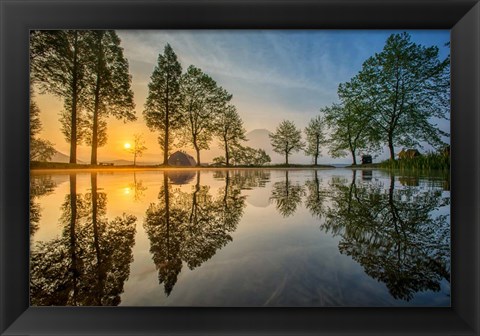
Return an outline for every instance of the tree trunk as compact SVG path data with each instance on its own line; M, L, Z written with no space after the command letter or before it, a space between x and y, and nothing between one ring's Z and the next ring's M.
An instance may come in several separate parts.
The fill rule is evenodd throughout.
M390 153L390 160L395 160L395 155L393 142L393 138L390 134L388 141L388 145Z
M353 165L357 165L356 157L355 152L354 150L351 150L352 159L353 163Z
M96 253L97 265L96 264L97 272L97 276L96 305L101 307L102 303L101 301L103 294L102 296L103 283L105 282L105 278L100 247L98 225L98 219L97 221L98 213L98 204L97 181L97 173L91 173L91 190L92 196L91 200L92 208L92 221L94 237L94 244Z
M101 49L101 41L103 33L99 33L97 40L97 56L96 75L95 94L94 101L93 122L92 137L91 160L91 164L96 166L97 162L98 135L98 116L100 100L101 76L101 71L102 55L103 53Z
M168 83L168 79L167 77L166 100L166 104L165 123L165 127L164 148L164 160L163 165L168 166L168 162L169 132L169 98L168 89L169 91Z
M289 164L288 159L288 155L287 151L285 155L286 161L286 165L288 165Z
M315 164L313 165L317 166L318 164L318 155L319 154L315 155Z
M78 32L75 30L74 35L73 57L72 80L71 86L72 90L71 120L70 141L70 156L69 163L76 163L77 161L76 155L77 143L77 114L78 76Z
M194 140L194 147L196 151L197 162L196 165L199 166L200 166L200 150L196 142L196 140Z
M225 150L225 154L226 166L227 166L231 165L229 163L229 153L228 142L224 136Z
M136 166L136 155L137 157L136 147L134 153L134 158L133 165Z
M76 179L76 175L71 173L70 178L70 211L71 209L70 218L70 249L71 265L70 272L72 276L73 294L73 305L76 305L77 301L77 280L79 273L77 262L76 247L76 228L77 210Z

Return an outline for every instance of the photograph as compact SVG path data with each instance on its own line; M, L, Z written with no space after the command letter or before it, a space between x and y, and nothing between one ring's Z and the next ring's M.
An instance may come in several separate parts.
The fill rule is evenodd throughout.
M30 306L238 307L451 307L452 232L451 219L451 33L450 29L372 30L283 29L109 30L94 29L54 30L30 30L29 47L29 246L29 298Z

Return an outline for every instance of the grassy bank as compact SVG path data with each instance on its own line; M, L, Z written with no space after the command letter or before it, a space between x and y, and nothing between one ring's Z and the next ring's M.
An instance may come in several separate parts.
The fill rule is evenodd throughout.
M153 165L107 165L74 164L70 163L44 162L31 161L30 166L31 170L106 170L127 170L136 169L140 170L145 169L151 170L156 169L171 169L180 170L203 169L275 169L279 168L298 169L331 169L336 167L329 165L320 165L316 166L312 165L302 165L298 164L284 165L285 164L257 166L249 165L250 166L242 165L225 167L227 166L202 166L198 167L194 166L175 166Z
M379 164L379 168L383 168L397 170L426 171L434 170L441 171L448 171L450 168L450 157L441 154L433 153L428 153L426 154L412 158L407 158L395 160L386 160Z

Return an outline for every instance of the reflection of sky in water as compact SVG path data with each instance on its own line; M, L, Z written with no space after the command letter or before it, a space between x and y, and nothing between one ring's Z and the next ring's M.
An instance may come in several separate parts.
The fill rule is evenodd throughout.
M416 283L426 282L426 286L407 284L410 279L400 279L392 285L389 271L384 272L381 265L366 266L370 260L387 260L384 267L391 267L391 259L398 246L400 268L408 269L411 251L405 248L405 244L366 242L354 230L363 230L354 224L345 224L339 229L332 229L332 222L342 214L343 208L338 202L352 190L352 171L347 169L319 170L316 175L311 170L292 170L287 173L283 170L259 171L230 171L227 188L225 173L216 171L191 172L185 175L174 173L169 181L169 204L190 204L198 177L200 186L208 186L207 194L197 191L199 203L201 199L215 201L221 206L227 189L229 197L238 191L237 200L244 209L237 224L228 234L232 239L215 247L211 257L191 269L187 266L188 252L182 252L182 266L169 296L165 295L164 283L159 284L159 269L169 262L153 263L151 250L152 242L145 225L147 210L151 204L162 205L162 193L165 189L163 173L159 171L98 173L97 192L106 194L105 217L110 220L125 213L136 216L136 230L129 275L120 294L121 305L144 306L174 305L179 306L450 306L450 286L437 262L442 262L448 272L450 267L449 236L449 205L440 203L450 198L449 185L440 177L420 177L397 175L392 183L389 174L379 171L355 172L356 197L364 196L371 200L382 199L387 203L390 190L397 196L396 203L406 216L412 216L405 208L413 200L430 204L416 237L408 245L435 257L419 264L427 269L409 270L408 274L419 279ZM40 208L38 227L32 237L34 253L36 241L47 242L60 237L64 229L59 220L62 215L61 205L70 191L70 175L50 175L33 175L33 181L48 178L54 182L53 190L33 198ZM92 192L90 173L79 173L76 177L76 194L87 194ZM428 240L436 237L438 228L448 229L448 239L443 239L443 252L438 252L436 248L426 251ZM392 295L392 287L405 286L411 291L411 300L395 299ZM445 216L443 223L432 231L427 221ZM372 240L377 232L366 232L364 236ZM358 207L356 218L369 209ZM425 280L417 273L428 274L433 278ZM386 236L399 238L393 229ZM346 246L347 252L340 253L340 246ZM319 193L320 204L312 193ZM207 234L206 242L216 238ZM191 215L190 209L186 209L185 218ZM319 210L315 216L312 209L317 206ZM179 201L178 194L185 197L183 201ZM351 253L361 253L354 258ZM373 186L380 188L374 193Z

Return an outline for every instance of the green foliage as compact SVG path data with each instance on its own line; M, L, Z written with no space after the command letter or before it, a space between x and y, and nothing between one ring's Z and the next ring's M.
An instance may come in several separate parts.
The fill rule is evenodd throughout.
M182 118L181 109L183 101L180 84L182 69L176 55L170 45L166 44L163 55L159 54L158 59L158 63L152 74L150 83L148 85L148 94L144 108L143 114L147 125L151 130L159 132L159 143L161 148L164 152L164 164L168 166L168 155L174 141L172 136L174 131L178 130L182 126Z
M39 88L40 92L48 92L64 100L65 113L61 114L62 130L70 145L70 163L76 163L76 146L82 140L77 138L77 132L83 125L77 125L77 120L82 119L81 112L88 100L86 93L90 81L89 68L91 53L91 46L88 42L92 31L85 30L54 30L50 31L33 31L30 37L31 45L30 53L31 81Z
M288 166L288 156L293 152L297 152L301 150L304 146L301 137L301 131L297 129L294 123L290 121L284 120L280 124L276 129L274 133L269 135L273 149L276 152L280 154L285 156L285 162Z
M87 41L91 49L89 66L88 68L90 80L87 90L89 97L86 101L86 106L87 114L85 118L87 125L86 143L92 146L91 163L97 164L97 148L106 144L107 140L106 130L107 128L106 118L110 116L127 121L134 121L136 118L134 111L133 92L131 89L131 78L127 59L123 56L123 50L120 44L120 39L114 30L94 30L88 36Z
M209 149L209 144L212 140L215 129L215 123L214 121L217 116L219 110L230 100L231 96L222 94L223 93L214 80L195 66L191 65L181 79L181 88L184 99L182 107L182 117L184 126L183 131L183 142L191 144L197 152L197 165L200 166L200 150Z
M311 119L308 125L305 129L306 139L306 146L304 150L306 155L312 156L314 160L314 164L317 165L318 163L318 157L321 156L321 150L320 146L325 143L325 132L324 130L325 126L325 122L322 116L318 116Z
M262 166L267 163L271 162L270 156L262 149L255 149L248 146L243 146L238 144L232 147L232 162L234 165L255 166Z
M243 122L236 110L235 106L228 104L219 110L215 123L215 134L219 140L221 148L225 151L225 164L229 167L232 148L239 145L241 141L245 141L247 140L245 135L246 131L243 125ZM229 101L231 97L224 89L222 101Z
M409 33L393 34L388 38L382 51L367 59L363 64L362 69L354 79L358 84L360 101L367 106L371 113L372 130L380 143L388 145L391 159L395 157L394 146L419 147L423 141L435 146L443 145L442 137L449 135L442 131L432 122L432 118L446 119L450 104L449 96L450 90L449 57L441 62L438 55L439 51L437 47L426 47L412 42Z
M380 164L381 167L390 169L399 170L425 171L434 170L443 170L448 171L450 168L450 156L439 153L431 152L416 157L410 158L406 158L395 160L386 160Z
M41 122L39 117L40 111L38 107L31 96L30 99L30 161L48 161L56 152L51 142L43 139L37 138L38 133L41 131L42 127Z

